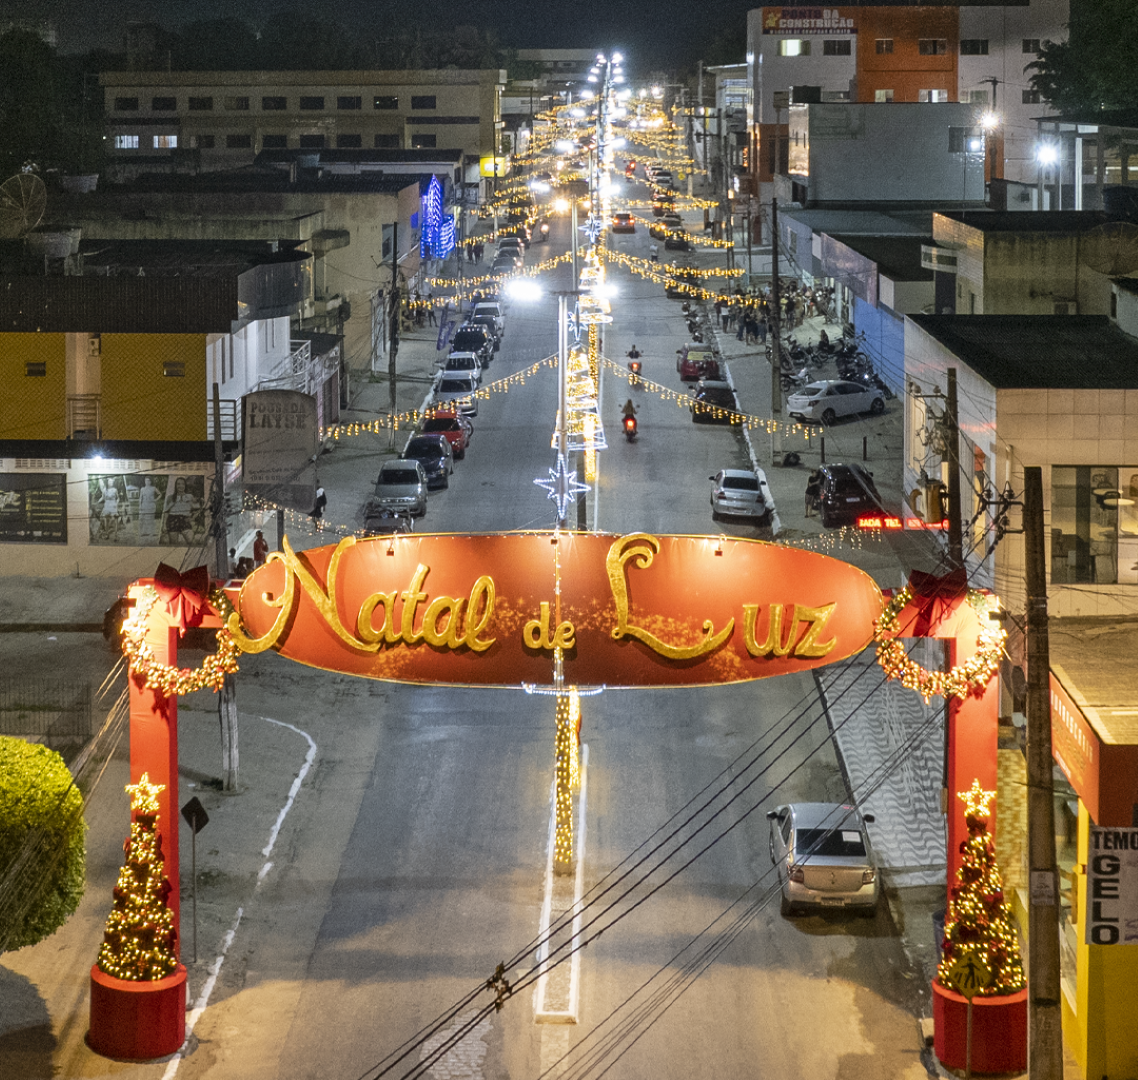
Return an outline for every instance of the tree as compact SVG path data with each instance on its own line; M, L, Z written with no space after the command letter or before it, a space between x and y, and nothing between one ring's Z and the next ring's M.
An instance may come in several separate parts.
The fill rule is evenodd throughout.
M167 899L172 889L166 877L160 837L157 832L158 812L157 794L163 786L151 784L145 772L137 784L125 786L131 797L132 822L130 837L124 844L125 860L113 891L114 905L107 921L97 963L100 970L113 977L129 981L156 981L173 973L177 966L175 947L177 933Z
M27 162L33 162L41 167L57 164L63 144L62 106L57 88L54 51L37 35L23 30L13 30L0 36L0 169L3 179Z
M1002 881L993 846L987 834L988 806L996 792L982 790L978 781L974 781L971 790L957 794L966 804L966 823L970 837L961 843L962 864L957 873L957 883L951 890L942 945L942 960L938 969L938 982L951 988L948 970L953 961L963 955L971 954L983 962L992 975L991 984L981 993L987 996L1013 994L1026 986L1016 929L1003 893Z
M1072 3L1069 41L1065 42L1045 42L1038 58L1027 66L1032 87L1039 92L1046 102L1060 113L1089 113L1114 110L1138 110L1138 5L1132 0L1096 0L1092 3Z
M61 756L47 747L11 737L0 737L0 951L36 944L56 931L75 911L83 895L85 882L85 826L82 798Z
M175 70L211 70L222 71L247 70L258 66L258 39L253 29L239 18L231 16L215 19L195 21L184 26L174 35L171 45L171 63Z

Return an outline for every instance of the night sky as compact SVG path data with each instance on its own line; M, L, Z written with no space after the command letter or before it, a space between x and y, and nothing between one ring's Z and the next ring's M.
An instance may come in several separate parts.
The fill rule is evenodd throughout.
M398 3L388 0L304 0L303 10L328 17L361 36L373 31L379 37L387 25L398 25L405 30L407 19L415 19L427 31L446 25L472 25L494 30L502 44L517 47L579 47L624 49L631 74L636 68L638 51L644 63L661 58L680 59L693 45L727 33L738 36L740 62L743 58L746 12L757 4L741 0L655 0L577 0L563 5L521 0L420 0ZM0 0L0 15L47 19L56 23L60 52L73 53L95 46L117 50L121 44L122 28L130 21L154 22L171 29L197 19L236 15L253 26L274 11L298 6L279 0L165 0Z

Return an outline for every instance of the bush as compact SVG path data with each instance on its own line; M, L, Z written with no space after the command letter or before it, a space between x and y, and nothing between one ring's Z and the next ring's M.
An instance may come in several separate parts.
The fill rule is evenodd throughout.
M62 757L47 747L0 735L0 949L15 949L39 942L60 928L77 908L85 887L85 823L82 812L82 798ZM30 860L21 866L15 865L30 843Z

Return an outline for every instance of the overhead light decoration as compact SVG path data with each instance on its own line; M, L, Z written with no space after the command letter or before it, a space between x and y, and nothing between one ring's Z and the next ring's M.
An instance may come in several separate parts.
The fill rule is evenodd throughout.
M534 484L546 489L548 498L555 502L559 521L566 518L569 504L576 502L578 496L588 490L588 485L578 482L577 469L570 470L564 455L558 454L556 468L550 469L548 477L535 479Z

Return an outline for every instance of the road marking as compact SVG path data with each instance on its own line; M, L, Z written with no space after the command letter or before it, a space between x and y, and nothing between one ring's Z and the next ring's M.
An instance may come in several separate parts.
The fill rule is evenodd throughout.
M238 907L235 920L223 939L221 951L208 969L209 974L193 1007L186 1017L186 1040L167 1064L162 1080L173 1080L182 1061L185 1057L194 1028L206 1009L220 971L243 917L244 907ZM260 717L266 722L292 730L303 737L310 745L302 766L295 777L286 800L270 832L269 841L261 853L267 859L258 873L254 896L274 865L268 858L274 847L285 819L294 804L301 785L312 765L318 746L308 733L291 724L266 717Z
M556 831L556 777L551 788L551 809L544 894L539 929L540 944L537 954L537 962L540 966L550 955L549 928L554 921L553 908L556 899L559 917L570 910L574 912L571 935L557 934L557 945L576 940L580 933L582 919L581 902L583 890L586 841L588 744L580 747L581 758L579 771L578 820L576 851L577 859L571 894L566 879L554 874L554 843ZM551 971L543 971L537 981L534 998L535 1022L549 1024L576 1024L578 1020L580 969L580 951L572 952L568 965L562 964Z

